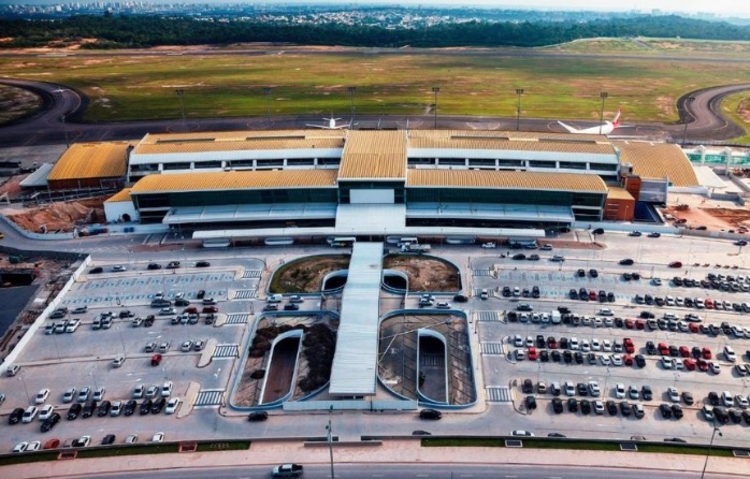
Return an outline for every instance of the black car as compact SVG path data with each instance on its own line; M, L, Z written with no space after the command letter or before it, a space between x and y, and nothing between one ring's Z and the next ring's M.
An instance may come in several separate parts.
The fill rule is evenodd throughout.
M206 293L204 289L203 291L202 289L197 292L196 297L197 299L201 299L202 300L205 296Z
M522 392L525 394L532 394L533 392L533 381L530 379L525 379L522 385Z
M607 301L610 302L610 303L615 302L615 296L613 292L608 292L607 295Z
M97 402L93 400L89 400L83 407L81 413L82 418L88 418L92 416L95 412L97 408Z
M606 403L606 407L608 412L610 416L614 416L617 415L618 409L616 403L612 400L608 400Z
M8 421L9 425L13 425L18 424L21 420L24 413L24 409L22 408L15 408L11 413L8 418Z
M665 442L686 443L687 443L687 441L683 439L675 437L672 438L665 438L664 441Z
M111 408L111 402L107 400L103 400L100 404L97 411L97 414L99 417L103 417L108 415Z
M184 298L176 298L173 305L181 307L189 306L190 303L189 300L188 300Z
M674 357L678 357L679 355L679 348L675 345L670 345L669 348L669 356Z
M162 397L154 400L151 406L150 412L153 414L157 414L161 412L166 405L167 401L166 397Z
M591 413L592 409L591 402L585 399L580 401L580 407L582 414L587 415Z
M583 364L584 360L583 353L579 351L575 351L574 356L576 364Z
M197 267L210 267L210 262L206 261L199 261L194 265Z
M562 358L562 354L557 350L553 350L550 354L552 361L556 362L560 362Z
M669 404L661 404L659 407L661 414L664 419L671 419L672 415L672 409Z
M620 410L622 414L624 417L628 417L632 414L633 410L632 405L627 401L622 401L620 404Z
M581 287L583 288L580 288L578 293L579 295L579 299L584 301L588 301L589 299L589 294L587 290L588 289Z
M616 327L621 328L624 326L624 322L622 318L618 317L617 316L614 320L614 323Z
M597 357L596 353L591 352L587 354L587 360L590 365L596 365L597 363Z
M41 427L41 432L47 432L51 430L54 426L60 422L61 418L60 413L55 412L42 422Z
M248 416L248 421L251 422L259 422L264 421L268 419L268 413L265 411L252 411ZM438 412L440 415L439 411L435 411Z
M525 397L525 403L526 407L529 411L534 410L537 408L537 404L534 395L530 395Z
M729 417L734 424L739 424L742 420L742 416L739 410L738 410L734 408L729 408L728 413Z
M654 319L655 317L655 315L649 311L644 311L641 311L640 315L639 315L641 319Z
M653 398L653 392L650 386L651 385L643 385L641 391L641 395L644 401L651 401Z
M169 269L175 269L180 267L181 265L180 261L171 261L167 264L166 268Z
M568 407L568 411L572 413L576 413L578 410L578 401L574 398L569 398L567 402Z
M113 434L107 434L102 440L101 444L104 445L110 445L114 443L117 437Z
M160 264L156 263L149 263L147 267L148 270L158 270L162 268L162 267Z
M594 235L599 235L604 234L604 229L602 228L597 228L592 231L593 236Z
M646 342L646 346L645 346L647 354L652 355L656 354L656 348L654 342L650 340Z
M554 413L559 414L563 413L563 404L562 400L558 397L556 397L552 399L552 406Z
M103 268L101 267L96 267L89 270L89 274L99 274L103 273Z
M727 424L729 421L729 414L726 408L722 406L714 407L714 413L716 420L721 424Z
M576 388L577 392L578 395L583 396L588 396L588 392L589 392L587 384L581 382L577 384Z
M538 286L533 286L532 289L532 293L530 294L533 296L531 297L536 299L540 297L540 290Z
M682 409L680 405L676 404L672 404L671 407L674 418L678 420L682 418L684 414Z
M573 362L573 356L572 351L568 350L565 350L563 353L563 358L564 362L569 364Z
M128 416L129 416L133 415L136 409L137 405L137 404L136 400L132 399L125 404L125 405L123 409L123 415Z
M426 408L428 409L422 409L419 414L420 419L434 420L438 420L442 418L442 414L439 410L432 409Z
M720 404L720 398L717 392L711 391L708 395L708 401L710 405L715 406L719 406Z
M522 253L518 253L512 256L513 261L514 260L524 260L526 259L526 255Z
M577 276L580 277L585 277L586 275L586 273L584 269L578 269L577 272Z
M589 271L589 275L593 278L597 278L598 276L598 271L595 269L590 269Z
M145 399L141 405L140 404L139 413L141 415L145 415L149 414L150 411L153 404L153 401L150 399Z
M660 307L662 307L665 305L665 301L663 298L659 297L655 297L654 300L655 304Z
M541 350L539 354L539 358L541 362L549 362L550 358L550 355L548 350L544 349L542 350Z
M299 306L300 305L289 303L291 304L286 304L283 309L287 311L295 311L300 309Z
M654 303L654 297L650 294L646 294L644 297L644 302L648 305L653 305Z
M635 363L638 368L644 368L646 365L646 361L643 355L638 354L634 356Z
M84 406L80 403L76 403L72 405L71 405L66 416L68 420L75 420L80 414Z
M631 275L633 280L640 280L640 274L637 272L633 272Z
M545 347L546 343L546 339L545 339L544 335L538 334L535 339L536 347L541 349Z
M505 297L510 297L512 293L511 294L511 290L509 286L504 286L502 290L502 296Z
M632 279L632 274L628 272L624 273L623 272L622 279L625 281L631 281Z
M619 264L622 265L632 265L634 264L634 260L632 259L626 258L628 259L623 259L619 261Z
M465 303L468 301L468 297L464 295L460 294L456 294L458 295L454 295L453 300L454 302L461 303Z

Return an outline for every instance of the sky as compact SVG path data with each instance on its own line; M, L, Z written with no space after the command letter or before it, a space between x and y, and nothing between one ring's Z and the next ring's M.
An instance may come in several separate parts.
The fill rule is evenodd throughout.
M567 10L625 11L634 10L649 12L655 9L659 9L665 12L706 13L713 13L723 15L733 15L750 16L750 2L742 0L620 0L605 2L598 0L563 0L562 2L553 0L471 0L460 2L453 0L373 0L368 1L348 0L295 0L260 0L243 2L236 0L142 0L151 3L202 3L206 4L231 3L316 3L373 4L426 5L444 4L456 6L461 4L483 6L494 6L500 8ZM0 4L13 3L17 4L54 3L92 3L96 1L113 2L117 0L0 0Z

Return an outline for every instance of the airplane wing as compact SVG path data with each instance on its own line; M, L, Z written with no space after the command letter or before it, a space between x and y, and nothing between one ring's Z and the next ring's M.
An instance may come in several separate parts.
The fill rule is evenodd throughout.
M568 132L573 133L581 133L581 131L570 126L560 121L556 122L568 131Z

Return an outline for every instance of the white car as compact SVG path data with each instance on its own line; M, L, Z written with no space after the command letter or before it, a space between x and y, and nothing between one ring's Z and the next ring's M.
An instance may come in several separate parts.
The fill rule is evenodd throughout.
M726 360L730 362L736 362L736 354L732 347L728 346L725 346L723 352Z
M55 410L55 409L54 405L46 404L48 405L43 406L39 411L39 419L43 421L47 419L52 415Z
M181 347L181 351L183 352L187 352L191 351L192 347L193 344L191 340L186 340L182 343Z
M594 397L598 397L600 394L600 388L597 382L595 381L589 381L588 386L590 395Z
M80 448L87 447L89 444L91 439L91 435L85 435L73 441L72 446L72 447L76 447Z
M709 362L709 370L714 374L720 374L721 370L720 366L717 363L713 362Z
M92 397L93 400L98 402L103 400L106 393L106 388L104 387L100 387L95 390L95 391Z
M111 417L115 417L120 415L123 409L123 402L121 401L115 401L111 403L110 414Z
M738 407L742 409L747 409L750 405L747 398L739 394L735 396L735 400L737 404Z
M127 270L127 269L125 266L121 265L117 265L112 267L112 271L115 272L123 272Z
M484 243L480 246L483 248L489 249L493 249L496 248L496 243L494 242L486 242L488 243Z
M599 400L595 400L593 403L593 409L596 415L601 415L605 412L605 407L603 401Z
M723 391L721 397L722 402L725 407L730 407L734 405L734 399L730 392L728 391Z
M86 402L88 399L90 392L90 388L89 386L85 386L80 389L77 399L77 402L82 403Z
M523 430L513 430L511 434L512 436L516 436L533 437L534 435L533 433Z
M67 403L72 402L75 397L76 393L76 389L75 387L71 387L67 389L66 390L62 399L64 403Z
M680 400L680 395L678 390L674 387L669 387L667 392L669 399L673 402L679 402Z
M609 366L611 362L611 360L610 355L605 354L601 354L599 358L603 366Z
M524 347L524 339L521 335L517 334L516 334L513 339L513 343L514 347L519 348Z
M601 344L598 338L594 338L591 340L590 347L591 351L600 351L601 349Z
M588 352L592 349L588 340L585 339L581 341L580 347L580 351L584 352Z
M151 386L146 390L145 394L145 398L152 398L156 396L159 392L159 387L157 386Z
M165 435L163 432L156 432L152 437L151 442L158 443L159 443L163 442Z
M624 399L626 394L626 389L624 385L625 384L619 383L615 385L615 395L617 399Z
M670 357L666 356L662 356L660 361L663 369L673 369L674 363L673 359Z
M35 406L31 406L27 407L22 416L22 423L31 423L38 413L38 408Z
M174 414L179 406L180 403L180 399L176 397L172 397L168 402L165 409L165 413L168 414Z
M163 385L161 389L161 396L164 397L170 397L173 389L173 382L171 381L166 381Z
M602 350L606 352L611 352L612 350L612 344L609 339L604 339L602 342Z
M25 452L32 452L39 451L41 448L41 442L37 440L38 441L33 441L29 443L27 447Z
M572 381L566 381L564 385L565 390L565 394L568 396L575 396L576 393L575 386Z
M617 354L613 354L611 357L611 361L613 366L622 366L623 364L623 359L621 355Z
M599 315L604 316L614 316L614 314L612 310L608 308L601 308L598 313Z
M128 436L127 437L125 441L126 444L131 444L136 443L138 439L138 435L136 434L132 434Z
M26 451L28 447L28 442L24 441L19 443L12 449L13 454L14 453L21 453Z
M140 399L144 397L145 387L142 383L134 389L133 396L134 399Z
M575 337L571 337L569 340L569 349L574 351L579 349L579 340Z
M43 404L47 399L49 397L50 391L48 388L45 388L40 390L37 394L35 398L35 403L38 404Z

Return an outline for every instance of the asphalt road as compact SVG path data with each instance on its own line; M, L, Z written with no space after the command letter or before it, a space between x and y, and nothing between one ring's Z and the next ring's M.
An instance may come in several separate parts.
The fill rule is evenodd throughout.
M89 99L82 93L60 84L8 79L1 79L0 83L28 89L43 97L42 107L36 114L0 128L0 147L27 146L81 142L125 140L140 139L148 133L192 131L218 131L288 129L303 128L306 123L321 121L318 116L282 116L269 119L265 116L247 117L191 119L184 123L180 119L95 123L82 123L72 120L82 116ZM723 117L720 110L720 102L726 95L750 89L750 84L738 84L705 89L689 93L678 100L678 110L683 121L688 121L686 130L684 124L670 125L655 123L642 123L617 129L614 135L626 137L642 137L653 140L686 139L691 142L706 140L725 140L743 135L743 129ZM357 129L422 129L435 127L435 118L427 114L415 117L400 115L365 115L356 118ZM514 130L517 126L517 118L454 116L437 116L437 128L447 129ZM525 131L541 131L564 132L555 119L521 118L519 128ZM580 128L596 126L595 122L568 121Z

